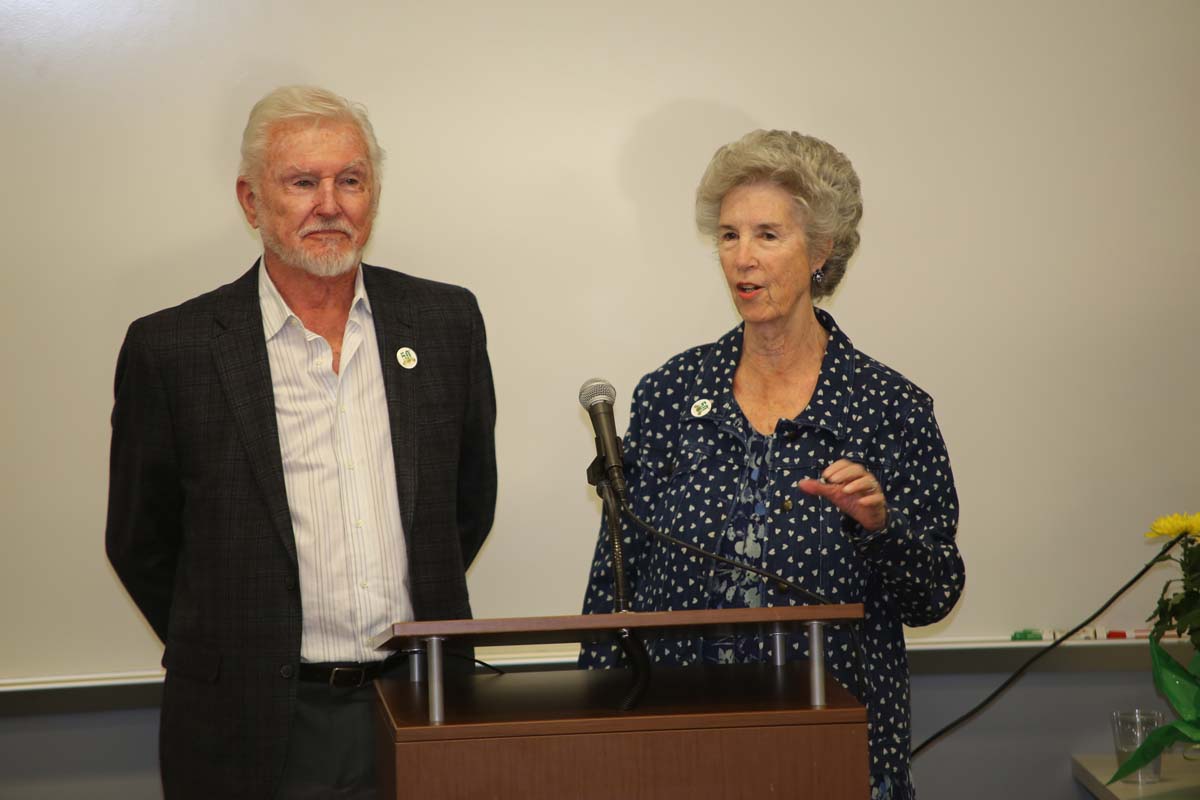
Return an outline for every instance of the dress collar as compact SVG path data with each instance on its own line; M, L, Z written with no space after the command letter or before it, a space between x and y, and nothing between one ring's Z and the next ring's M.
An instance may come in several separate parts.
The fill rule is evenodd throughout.
M850 399L854 384L855 350L850 340L839 328L830 314L822 309L814 308L817 320L829 335L816 386L808 406L793 420L782 420L776 432L792 427L806 426L817 427L830 431L839 439L845 436L845 419L849 412ZM743 416L734 397L732 387L733 377L741 357L744 331L744 322L720 338L709 350L701 362L691 393L681 408L681 418L685 420L706 417L721 426L736 426Z

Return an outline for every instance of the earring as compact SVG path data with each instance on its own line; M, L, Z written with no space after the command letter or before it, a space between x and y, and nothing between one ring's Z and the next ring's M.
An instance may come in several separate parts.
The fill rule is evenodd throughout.
M823 270L819 268L812 273L811 279L813 283L819 286L823 283L825 276Z

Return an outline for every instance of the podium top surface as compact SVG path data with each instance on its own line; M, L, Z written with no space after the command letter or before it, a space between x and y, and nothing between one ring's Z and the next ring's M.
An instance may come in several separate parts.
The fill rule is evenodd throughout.
M845 622L862 619L864 613L862 604L833 604L824 605L657 612L637 612L492 619L441 620L395 623L372 640L374 649L388 651L406 649L423 639L437 637L472 646L526 645L598 641L607 639L613 631L625 628L638 631L646 637L686 634L687 629L702 629L703 636L726 635L732 632L762 634L777 625L794 631L809 622Z

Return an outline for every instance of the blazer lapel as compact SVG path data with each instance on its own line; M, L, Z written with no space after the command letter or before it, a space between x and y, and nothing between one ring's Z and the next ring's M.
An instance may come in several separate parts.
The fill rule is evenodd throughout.
M421 343L417 315L410 298L400 287L390 285L396 278L364 264L364 283L371 305L386 393L401 519L406 539L412 544L418 473L416 393L417 371L421 368L405 369L399 364L397 353L402 348L409 348L420 357Z
M217 372L250 461L251 467L285 549L294 563L296 559L295 541L286 494L273 391L258 293L258 263L247 274L229 286L229 301L216 312L212 350Z

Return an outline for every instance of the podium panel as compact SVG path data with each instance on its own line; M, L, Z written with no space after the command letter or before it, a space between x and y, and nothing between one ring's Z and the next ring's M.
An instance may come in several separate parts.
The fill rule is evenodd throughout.
M634 711L617 710L630 680L625 670L566 670L446 677L444 723L435 725L428 722L428 695L422 685L401 679L378 680L380 768L384 797L555 800L631 798L682 799L779 797L866 800L868 793L866 710L835 683L827 687L825 706L811 707L806 663L796 662L779 667L765 664L654 668L648 691Z

